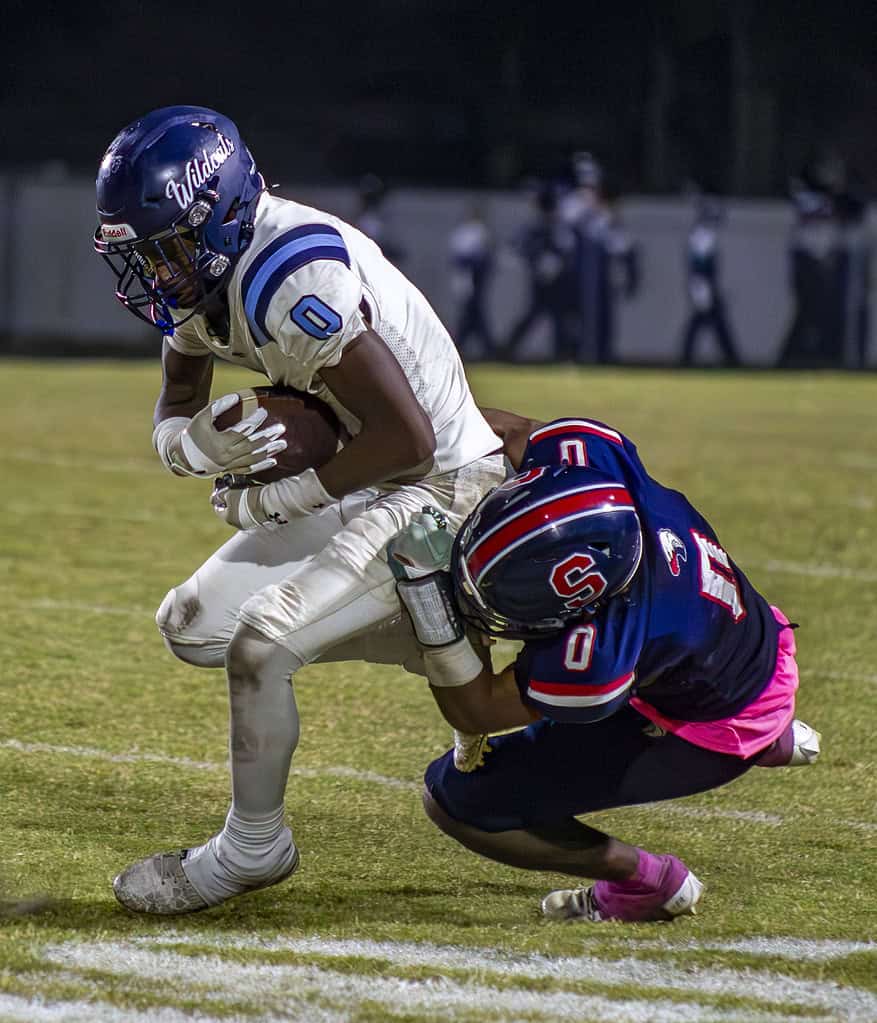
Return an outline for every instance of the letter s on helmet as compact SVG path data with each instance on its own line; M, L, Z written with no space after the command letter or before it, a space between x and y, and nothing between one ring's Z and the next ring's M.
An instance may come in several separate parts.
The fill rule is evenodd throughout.
M110 145L101 162L96 181L98 224L93 243L117 277L116 296L128 310L167 333L203 309L209 297L225 289L238 259L251 240L257 202L266 185L233 122L215 111L199 106L176 106L155 110L124 128Z
M534 468L509 479L482 500L456 537L451 566L457 600L465 620L483 632L515 639L539 639L563 630L570 620L596 614L605 603L628 587L640 564L643 546L641 525L631 496L625 485L600 470L564 465Z

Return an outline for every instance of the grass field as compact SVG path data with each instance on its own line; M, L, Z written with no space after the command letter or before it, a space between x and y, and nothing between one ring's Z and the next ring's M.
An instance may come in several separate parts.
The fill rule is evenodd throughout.
M307 667L296 683L303 731L286 800L303 865L291 882L173 923L130 915L115 903L110 885L117 870L147 853L202 841L221 825L228 801L224 675L186 667L167 654L153 626L154 607L229 534L207 508L208 484L175 479L161 469L150 448L150 418L159 378L158 363L0 363L3 400L2 663L0 862L5 910L0 926L0 1020L171 1023L187 1020L420 1021L675 1021L877 1020L877 816L874 756L877 684L877 377L474 368L470 376L480 401L541 417L587 413L630 433L655 476L689 494L756 585L796 621L802 680L798 713L823 732L824 755L814 768L752 772L727 788L672 804L600 814L592 821L627 840L682 856L708 885L699 916L667 925L552 925L539 918L539 898L562 879L482 862L434 830L420 809L419 780L426 764L447 747L449 735L423 682L396 669L357 665ZM219 369L216 394L254 378ZM35 895L45 903L21 906L16 900Z

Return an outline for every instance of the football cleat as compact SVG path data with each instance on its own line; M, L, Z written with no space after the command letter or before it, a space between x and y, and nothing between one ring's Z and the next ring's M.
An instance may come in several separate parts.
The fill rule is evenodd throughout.
M199 892L185 874L183 866L188 850L155 854L133 864L114 879L113 890L118 901L130 911L159 915L178 915L200 911L221 903L224 898L210 904ZM277 884L289 877L299 866L299 854L296 848L290 866L278 876L256 883L234 894L244 894Z
M782 735L761 754L756 762L757 766L768 767L805 766L815 763L821 750L821 734L805 722L795 718Z
M630 922L643 921L671 920L678 916L695 914L704 886L684 864L674 856L663 856L664 864L661 882L657 888L645 889L623 883L599 881L588 887L553 891L543 899L541 905L543 915L549 919L573 922L600 922L614 920Z
M792 755L787 766L810 765L819 757L821 749L821 733L814 729L805 722L795 719L792 726L794 743Z

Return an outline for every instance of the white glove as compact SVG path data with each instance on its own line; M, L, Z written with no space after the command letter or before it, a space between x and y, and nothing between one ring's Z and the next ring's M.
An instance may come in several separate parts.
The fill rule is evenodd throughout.
M313 468L308 468L303 473L261 486L240 486L232 476L225 476L216 481L211 498L211 503L217 515L224 521L238 529L246 530L270 523L282 525L288 523L291 518L304 516L334 503L336 499L326 491Z
M179 417L160 422L153 435L153 444L165 465L178 475L207 476L230 472L240 475L246 475L273 467L278 463L273 456L286 448L286 441L281 437L285 432L285 425L277 423L263 430L258 429L267 417L267 410L259 408L239 422L223 430L217 429L213 421L240 402L240 394L230 394L218 398L190 419Z

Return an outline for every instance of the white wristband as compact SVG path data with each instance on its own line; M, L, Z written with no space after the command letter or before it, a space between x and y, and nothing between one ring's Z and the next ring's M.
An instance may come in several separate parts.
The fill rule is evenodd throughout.
M186 465L181 450L180 441L182 433L191 421L189 417L172 417L161 421L155 428L152 437L153 446L165 467L176 475L195 475L192 471L190 466Z
M468 638L464 637L451 645L435 648L424 648L422 652L425 671L430 685L441 688L459 687L467 684L480 675L484 668L483 662L473 648Z
M297 517L309 514L336 502L336 498L329 494L323 486L314 468L308 468L298 475L282 479L265 485L260 492L261 505L267 519L282 522L289 516Z

